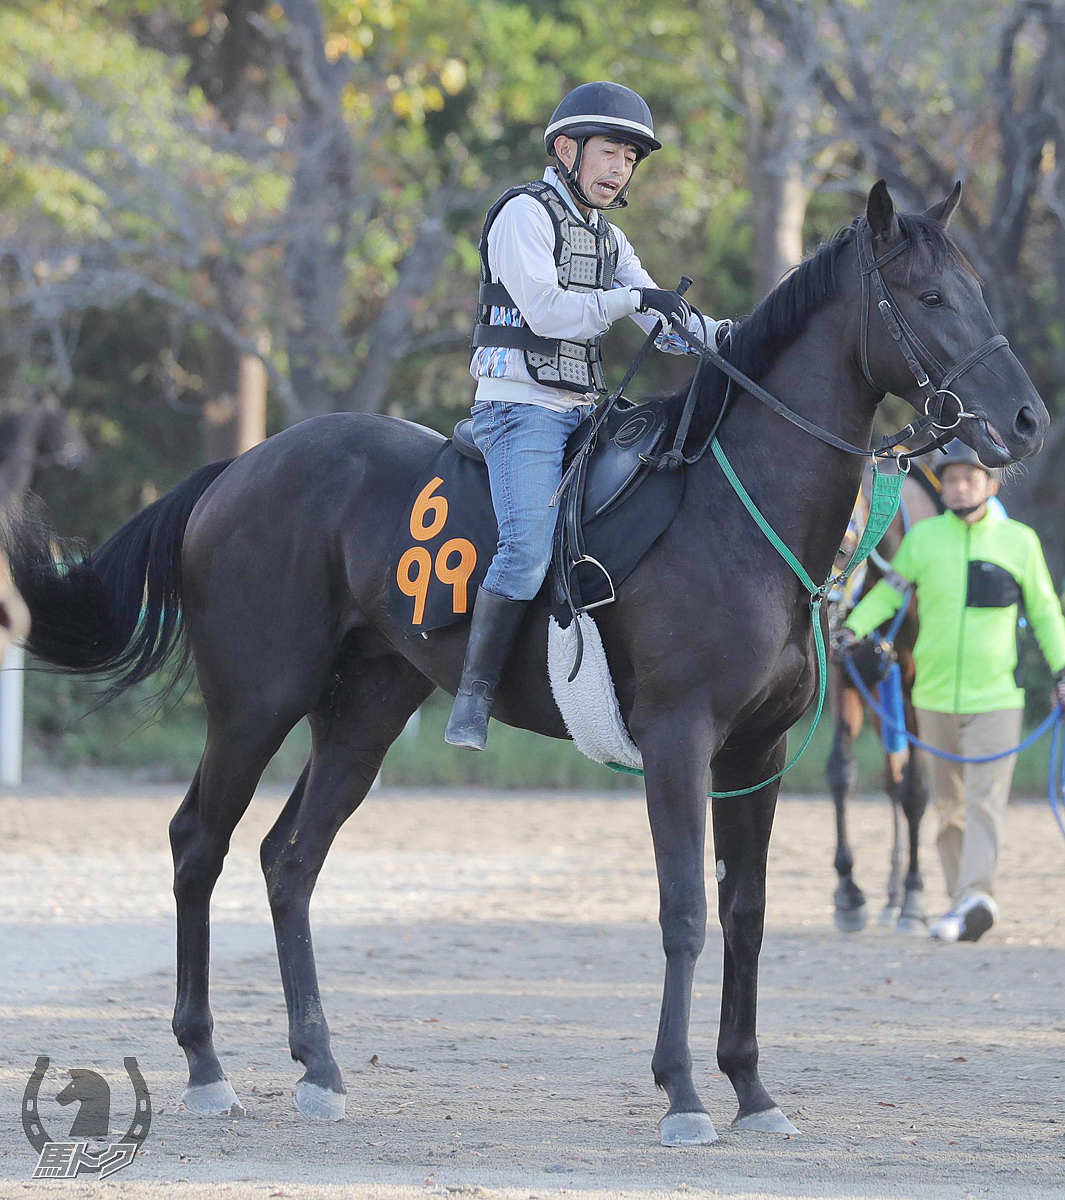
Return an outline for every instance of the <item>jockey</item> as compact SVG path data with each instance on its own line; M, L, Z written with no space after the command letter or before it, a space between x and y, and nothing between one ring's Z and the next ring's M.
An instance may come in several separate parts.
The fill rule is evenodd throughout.
M550 562L557 511L549 502L561 481L564 450L570 436L605 391L599 338L618 318L631 317L649 332L661 318L667 329L655 343L665 352L686 353L685 343L667 331L673 322L719 341L729 324L697 318L677 291L657 288L622 232L604 218L603 211L624 207L633 170L642 159L659 147L647 103L631 89L608 81L575 87L558 105L545 132L545 150L555 160L540 179L509 190L489 210L480 239L481 281L470 371L477 381L471 432L486 461L499 533L498 548L476 598L461 681L445 735L447 743L479 751L485 747L494 690L528 603L539 592Z

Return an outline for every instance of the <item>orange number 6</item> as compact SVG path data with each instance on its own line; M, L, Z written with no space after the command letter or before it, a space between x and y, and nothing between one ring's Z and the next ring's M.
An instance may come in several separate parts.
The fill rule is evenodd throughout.
M413 505L410 518L410 531L413 538L418 542L428 541L440 533L446 522L448 514L448 503L445 497L431 495L443 482L443 478L435 477L420 492ZM433 514L427 525L425 518L429 513Z
M402 556L397 567L397 583L401 593L415 600L412 622L416 626L422 623L432 568L432 560L428 550L420 546L409 548ZM411 566L417 567L415 575L411 576Z
M477 553L473 544L465 539L455 538L447 541L440 548L437 554L435 566L437 576L441 582L453 587L453 612L457 614L464 613L468 611L467 585L477 563ZM460 561L453 567L449 565L448 558L457 553Z

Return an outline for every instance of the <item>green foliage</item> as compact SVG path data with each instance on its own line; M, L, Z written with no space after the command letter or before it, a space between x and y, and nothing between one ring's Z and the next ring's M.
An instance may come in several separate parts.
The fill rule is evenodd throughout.
M0 11L0 120L3 139L14 151L16 186L26 204L52 220L66 233L84 238L132 241L159 255L158 239L183 243L219 240L222 231L279 215L288 189L284 177L244 158L214 148L204 134L213 119L201 92L182 88L185 60L148 49L103 15L103 6L40 2L27 11Z
M202 459L200 417L198 406L177 407L167 402L158 349L170 341L165 313L159 305L147 304L89 315L81 327L77 374L65 405L72 421L90 449L88 458L75 469L58 463L40 466L33 485L49 508L57 530L64 536L83 538L90 546L98 546L124 520L180 481ZM185 355L187 368L195 367L196 355L194 346Z

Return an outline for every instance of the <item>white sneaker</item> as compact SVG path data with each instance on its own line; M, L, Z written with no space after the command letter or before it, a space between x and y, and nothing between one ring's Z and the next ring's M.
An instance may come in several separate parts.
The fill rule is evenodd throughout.
M951 943L958 941L962 931L962 918L952 910L929 925L928 936L933 939Z
M975 942L979 940L993 925L999 914L998 906L992 897L984 893L972 893L957 907L957 914L961 919L961 929L958 940Z
M999 914L997 905L993 898L984 893L974 893L966 897L956 908L933 922L929 929L929 937L948 943L960 941L977 942L993 925Z

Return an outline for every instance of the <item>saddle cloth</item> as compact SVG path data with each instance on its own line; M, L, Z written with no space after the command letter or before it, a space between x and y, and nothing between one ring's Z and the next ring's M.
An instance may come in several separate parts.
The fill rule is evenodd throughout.
M467 619L497 546L498 534L485 462L473 442L468 419L459 423L452 438L447 441L423 470L404 509L394 541L388 595L388 613L397 624L411 634L427 632ZM640 455L650 455L664 435L669 418L660 405L618 403L602 427L586 460L581 523L585 555L597 564L586 579L576 572L583 607L606 602L671 522L683 497L684 472L651 472ZM567 451L567 465L590 435L590 422L584 422L572 436ZM570 612L563 613L561 592L556 586L552 595L559 618L568 623Z

